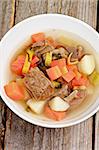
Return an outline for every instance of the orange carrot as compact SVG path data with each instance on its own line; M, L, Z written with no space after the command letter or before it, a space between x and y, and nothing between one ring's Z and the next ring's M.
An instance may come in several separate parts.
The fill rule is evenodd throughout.
M16 60L12 62L10 68L11 66L11 71L18 75L22 75L22 70L25 60L25 55L19 55L16 59Z
M34 43L35 42L39 42L45 40L45 34L42 32L35 34L32 35L32 42Z
M5 91L7 95L7 96L16 101L17 100L26 100L30 98L30 97L22 81L21 82L21 78L20 81L14 82L15 81L8 83L8 84L4 86Z
M62 75L60 70L58 66L53 66L55 67L52 67L46 70L46 71L48 75L51 80L56 80L57 79Z
M10 82L12 83L8 83L8 84L4 86L5 91L8 97L9 97L14 100L20 100L24 99L24 92L23 88L20 88L22 87L15 82Z
M76 65L67 65L68 72L69 71L73 71L78 79L83 75L78 71L78 69Z
M46 116L47 117L54 120L59 121L65 118L66 116L66 112L64 112L66 111L62 112L51 110L49 106L47 105L46 104L44 112Z
M72 85L73 87L76 86L88 86L89 85L89 81L87 77L86 76L82 76L79 78L75 77L72 81Z
M67 65L67 69L70 71L71 69L71 71L78 70L77 66L75 65Z
M76 76L74 72L72 71L68 71L66 74L62 75L63 79L67 81L68 82L69 82Z
M73 72L75 73L76 77L76 78L80 79L82 75L78 70L74 70Z
M46 39L49 45L53 46L55 49L57 45L58 45L56 41L51 37L47 37Z

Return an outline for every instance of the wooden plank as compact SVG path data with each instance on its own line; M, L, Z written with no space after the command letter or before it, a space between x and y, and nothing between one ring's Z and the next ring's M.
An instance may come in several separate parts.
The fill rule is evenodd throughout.
M61 11L61 6L62 0L48 0L47 13L60 13Z
M89 24L90 25L94 28L96 28L97 12L97 0L62 0L62 4L61 13L65 14L66 15L72 16L81 20Z
M0 40L4 34L9 30L11 23L11 18L13 13L12 12L12 5L11 0L3 0L3 1L1 0L0 3ZM3 146L4 138L5 131L6 117L6 107L1 98L0 96L0 150L2 150L4 145Z
M99 150L99 110L96 114L95 119L95 150ZM99 34L99 1L96 3L98 3L97 6L97 11L98 9L97 16L97 30Z
M4 150L25 150L23 149L29 150L27 149L31 150L33 146L33 125L30 124L21 119L14 114L8 109L7 110L7 115L6 128L5 141L5 145Z
M8 31L11 25L11 21L13 13L12 6L12 0L0 0L0 40L4 34Z
M5 122L6 124L5 115L5 109L6 111L5 105L2 101L1 97L0 99L0 150L4 149L3 148L4 137L5 131Z
M95 121L95 150L99 150L99 110L96 114Z
M19 150L17 149L24 150L41 149L42 144L42 140L43 136L42 137L43 132L43 128L35 126L32 125L26 122L18 117L14 114L8 109L7 110L7 114L6 129L4 145L4 149L7 150ZM16 3L16 10L15 19L15 23L17 23L26 18L33 15L44 13L46 13L47 8L46 5L46 0L40 1L42 0L36 0L38 1L33 0L27 1L20 0L20 1L17 0Z
M86 121L79 124L78 125L66 128L58 129L47 129L32 125L22 120L14 114L8 109L7 110L7 120L6 124L5 141L4 145L5 145L4 149L7 150L13 149L16 150L20 149L23 150L28 150L26 149L35 150L64 150L92 150L92 127L93 119L91 118ZM52 13L61 13L70 15L78 18L83 20L95 28L96 24L96 1L92 0L86 0L88 1L82 0L61 0L63 1L57 0L28 0L30 1L17 0L16 2L16 6L15 23L16 23L30 16L35 15L41 13L47 13L45 12Z
M47 7L47 0L28 0L30 1L26 0L16 0L16 13L15 17L16 15L15 23L17 23L23 20L24 19L29 18L27 17L33 16L39 14L46 13Z

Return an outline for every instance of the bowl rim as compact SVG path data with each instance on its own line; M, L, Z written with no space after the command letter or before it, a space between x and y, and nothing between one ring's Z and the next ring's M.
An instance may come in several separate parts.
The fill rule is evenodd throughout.
M5 100L5 96L2 93L0 89L0 94L2 98L2 99L10 109L13 112L19 117L28 122L32 124L37 125L42 127L51 128L59 128L68 127L74 125L75 125L84 121L88 119L94 115L99 109L99 106L96 106L96 109L94 110L84 117L78 120L71 123L65 124L66 125L62 124L48 124L45 122L44 124L38 121L37 122L32 120L28 118L23 115L21 115L16 109L12 109L15 107L13 105L13 108L12 108L9 102ZM2 43L7 37L10 33L11 32L16 28L22 24L24 24L24 22L27 22L31 20L31 19L35 20L35 18L38 19L36 18L40 19L39 18L48 16L53 17L61 17L70 19L72 22L72 20L79 23L89 29L93 31L92 32L98 36L99 39L99 35L97 31L89 25L86 23L78 19L71 16L69 16L61 14L53 14L49 13L51 14L43 14L32 16L18 23L7 32L3 37L0 42L0 47ZM1 84L0 86L1 88Z

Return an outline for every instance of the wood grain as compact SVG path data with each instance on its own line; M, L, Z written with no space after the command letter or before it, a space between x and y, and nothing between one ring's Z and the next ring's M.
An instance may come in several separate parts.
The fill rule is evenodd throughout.
M10 26L12 11L11 0L0 0L0 40L4 34L9 30ZM4 140L5 131L6 117L6 107L4 103L3 104L2 100L0 96L0 150L3 150L4 142L3 144Z
M95 150L99 150L99 111L96 115L95 124Z
M32 125L19 118L19 117L14 114L8 109L7 108L6 117L6 129L5 134L4 149L7 150L93 150L92 147L92 136L93 118L91 118L77 125L71 127L59 129L48 129ZM96 10L97 4L97 0L16 0L14 4L15 8L11 18L13 20L12 22L12 26L14 22L17 23L26 18L37 14L46 13L61 13L67 15L73 16L82 20L86 22L95 28L96 28L96 22L97 8ZM95 148L98 150L99 148L98 144L99 136L99 118L97 113L96 120L96 126L95 131L96 139L97 139ZM2 35L6 32L5 27L8 29L5 24L0 33ZM8 19L7 17L6 19L2 19L4 20ZM10 12L6 10L7 11L6 13ZM1 25L0 28L1 30Z
M16 0L16 10L15 19L15 23L17 23L23 20L24 19L25 19L31 16L35 16L34 15L46 13L47 9L47 0Z
M0 0L0 40L4 34L9 30L11 21L12 9L12 0Z
M2 99L0 99L0 150L3 150L4 139L5 129L6 118L5 117L5 111L6 109L4 103L3 104Z
M69 15L77 18L89 24L90 25L94 28L96 28L97 14L97 0L62 0L61 14L62 13L66 15Z
M62 1L60 0L48 0L47 13L61 13L61 5Z
M95 150L99 150L99 110L96 114L95 119L95 145L94 146ZM97 30L99 34L99 0L97 3Z

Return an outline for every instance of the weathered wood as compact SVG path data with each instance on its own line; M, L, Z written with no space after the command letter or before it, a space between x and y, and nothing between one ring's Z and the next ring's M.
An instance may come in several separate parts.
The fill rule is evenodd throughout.
M47 7L47 0L16 0L16 12L15 17L16 15L15 23L17 23L23 20L24 19L29 18L27 17L33 16L39 14L46 13Z
M7 113L6 128L5 143L5 145L4 150L26 150L24 149L29 150L31 150L33 146L33 136L34 138L33 127L34 129L33 125L30 124L21 119L14 114L10 111L8 110L10 109L7 109Z
M61 6L62 0L48 0L47 13L61 13Z
M96 112L95 125L95 150L99 150L99 111L97 114Z
M13 149L16 150L20 149L23 150L27 149L32 150L32 149L36 150L37 149L41 149L42 144L43 132L43 128L35 126L32 125L24 121L11 112L8 108L7 110L6 132L5 135L4 149L7 150ZM20 1L17 0L16 3L16 10L15 19L15 23L17 23L26 18L33 15L44 13L46 13L47 8L46 4L46 0L42 1L43 0L39 0L35 1L36 0L29 1L25 0L27 1L20 0Z
M96 114L95 119L95 147L94 145L95 149L95 150L99 150L99 110ZM97 6L97 11L98 9L97 16L97 30L99 34L99 1L96 3L98 3Z
M12 14L11 12L10 23L10 28L13 27L14 23L15 13L15 0L12 0L11 8Z
M11 21L12 10L11 7L12 7L11 4L11 0L0 0L0 40L4 34L9 30ZM5 130L6 118L6 107L1 98L0 96L0 150L3 150L3 147L4 143L3 145L4 139Z
M79 19L89 24L90 25L94 28L96 28L97 12L97 0L62 0L61 14L62 13L66 15L69 15Z
M6 119L7 117L6 124L6 129L5 136L4 149L7 150L37 150L92 150L92 131L93 119L91 118L77 125L71 127L59 129L48 129L32 125L24 121L14 114L8 109L7 108ZM13 20L15 15L15 23L19 22L24 19L30 16L42 13L61 13L73 16L78 18L86 22L95 28L96 26L96 15L97 11L96 7L97 5L97 1L95 0L44 0L16 0L16 13L12 16ZM96 134L97 140L99 132L96 127ZM97 126L99 125L98 123Z
M4 34L9 30L11 22L12 10L12 0L0 0L0 40Z
M0 150L4 149L3 148L4 139L5 129L5 125L6 121L5 116L5 112L6 108L5 110L5 105L2 101L2 99L0 99Z

